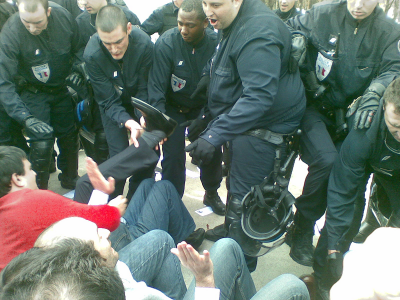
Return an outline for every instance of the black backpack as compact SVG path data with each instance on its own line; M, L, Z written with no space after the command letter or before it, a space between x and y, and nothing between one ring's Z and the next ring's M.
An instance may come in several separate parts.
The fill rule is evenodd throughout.
M3 0L0 0L0 31L10 16L14 14L17 10L17 7Z

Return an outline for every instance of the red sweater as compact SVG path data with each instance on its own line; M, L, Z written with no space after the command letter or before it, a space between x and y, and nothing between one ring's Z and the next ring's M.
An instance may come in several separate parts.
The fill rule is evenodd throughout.
M44 190L38 190L24 189L6 195L0 199L0 271L15 257L33 247L34 243L41 232L52 224L67 217L81 217L96 223L98 227L108 229L112 231L118 227L120 222L120 214L118 208L107 205L92 206L76 202L50 191Z

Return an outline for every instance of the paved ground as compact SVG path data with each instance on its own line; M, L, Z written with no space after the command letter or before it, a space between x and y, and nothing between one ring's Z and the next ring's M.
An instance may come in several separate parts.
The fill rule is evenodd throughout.
M302 266L294 262L289 256L289 248L285 243L282 246L268 254L260 258L257 269L252 275L256 285L257 289L259 289L271 280L281 274L287 273L291 273L297 276L301 276L302 274L311 273L311 268ZM195 211L204 207L202 201L204 193L199 177L199 172L196 166L190 163L190 157L188 157L187 164L187 175L186 190L183 199L186 206L193 217L198 227L211 228L222 223L224 218L213 213L206 216L200 216ZM305 176L307 172L306 166L300 161L296 161L295 167L290 184L290 190L294 196L298 196L301 192ZM50 180L49 189L60 194L65 194L71 191L61 188L57 176L59 171L56 173L52 174ZM80 158L79 171L80 175L85 174L84 161L85 154L80 150ZM222 200L226 200L225 178L219 191ZM204 241L200 249L210 249L213 243L209 241ZM183 269L186 283L190 282L191 276L189 270ZM317 243L315 237L314 243Z

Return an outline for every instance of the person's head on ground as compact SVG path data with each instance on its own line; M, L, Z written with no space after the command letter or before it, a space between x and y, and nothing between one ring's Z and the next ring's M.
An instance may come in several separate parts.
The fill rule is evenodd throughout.
M118 260L118 253L111 247L111 243L109 240L110 231L102 228L98 228L96 224L90 221L77 217L70 217L57 222L49 227L39 236L34 245L35 247L46 248L52 248L63 240L71 238L93 243L94 247L100 254L103 260L103 264L111 268L114 268Z
M371 15L375 8L381 0L347 0L347 8L352 17L357 20L362 20L366 18Z
M132 26L130 22L128 22L126 15L120 7L113 5L108 5L101 8L98 13L96 19L96 28L100 39L105 47L110 53L114 60L119 60L123 58L127 49L129 45L129 36L132 30Z
M287 12L291 10L294 7L295 3L298 0L279 0L279 8L281 12Z
M2 290L0 299L9 300L32 300L36 299L47 300L54 300L58 299L69 300L96 300L100 299L105 300L125 299L124 287L118 273L112 268L104 266L102 257L99 252L95 249L93 243L77 239L64 239L51 248L38 249L29 251L11 261L9 270L13 270L13 266L17 266L18 272L13 271L12 276Z
M31 164L27 159L26 155L24 151L16 147L10 146L0 146L0 197L2 197L9 193L27 188L33 189L37 189L36 178L36 174L31 168Z
M202 7L202 0L184 0L179 10L177 19L178 23L178 27L183 39L190 44L195 45L199 43L203 38L205 34L205 30L208 25L208 21Z
M38 35L42 33L42 31L47 29L49 19L51 12L51 7L48 6L48 0L19 0L17 3L20 17L21 21L28 31L33 35Z
M391 83L386 90L383 96L383 102L384 114L385 122L389 131L396 141L400 142L400 77Z
M93 14L97 14L101 8L107 5L107 1L105 0L79 0L79 4L83 6L85 6L84 7L88 13Z
M400 250L400 228L378 228L370 235L364 243L348 253L344 256L343 271L342 277L332 288L330 292L330 300L350 300L363 299L367 300L400 299L400 274L398 271L400 267L400 257L398 254Z
M238 13L243 2L243 0L203 0L203 9L212 26L216 29L220 30L229 27L235 19Z

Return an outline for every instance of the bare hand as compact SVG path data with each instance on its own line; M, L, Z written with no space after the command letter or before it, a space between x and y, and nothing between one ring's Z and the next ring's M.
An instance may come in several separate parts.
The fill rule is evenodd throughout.
M206 250L203 251L203 255L201 255L190 245L185 242L182 242L177 245L177 248L171 249L171 252L177 256L181 262L185 267L189 268L194 275L196 280L196 287L206 287L215 288L214 278L213 273L213 264L210 258L210 253Z
M124 196L120 195L118 196L110 201L109 201L108 205L116 207L119 211L121 216L123 216L126 210L128 204L128 200Z
M141 135L143 131L143 129L138 123L133 120L129 120L125 122L125 127L130 130L130 136L129 145L131 145L133 144L136 148L139 147L139 143L137 140Z
M96 162L94 162L92 158L88 157L86 159L86 167L88 176L93 188L109 195L114 192L115 188L115 179L112 177L110 177L106 180L104 176L101 173L98 167Z

